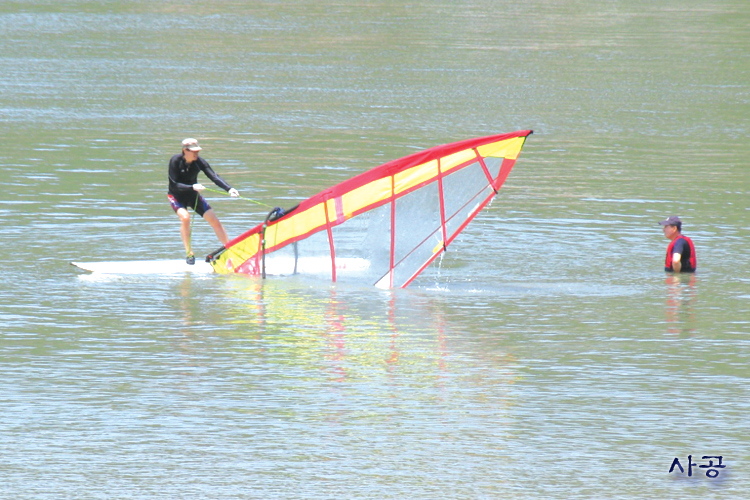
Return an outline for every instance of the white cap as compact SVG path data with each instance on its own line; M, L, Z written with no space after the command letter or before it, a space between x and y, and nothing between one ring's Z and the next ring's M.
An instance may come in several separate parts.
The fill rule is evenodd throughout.
M193 138L187 138L182 141L182 149L186 149L192 151L199 151L203 149L199 146L197 139Z

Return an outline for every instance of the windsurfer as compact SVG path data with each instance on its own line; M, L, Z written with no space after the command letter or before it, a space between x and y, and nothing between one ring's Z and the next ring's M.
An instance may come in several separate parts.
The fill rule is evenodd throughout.
M182 140L182 153L171 157L168 170L169 182L168 196L171 206L181 220L181 236L186 252L186 262L191 265L195 263L195 257L191 247L191 218L187 209L191 208L200 215L210 224L221 243L225 246L229 240L225 230L211 207L199 193L207 188L197 182L197 174L201 171L212 181L227 192L233 197L239 197L239 192L233 188L216 174L207 161L198 156L202 149L196 139L192 138Z
M695 272L697 265L697 260L694 245L691 239L681 234L682 220L676 216L671 216L666 219L658 223L663 226L664 236L671 241L667 249L665 263L665 271L683 273Z

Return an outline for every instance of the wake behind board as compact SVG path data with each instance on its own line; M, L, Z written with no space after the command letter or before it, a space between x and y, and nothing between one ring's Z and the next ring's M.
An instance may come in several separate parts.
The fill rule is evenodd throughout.
M147 275L160 275L185 273L202 274L214 273L212 266L208 263L196 260L195 265L189 265L183 260L153 260L151 261L122 261L100 262L71 262L72 265L84 270L94 273L105 274L130 275L144 274Z

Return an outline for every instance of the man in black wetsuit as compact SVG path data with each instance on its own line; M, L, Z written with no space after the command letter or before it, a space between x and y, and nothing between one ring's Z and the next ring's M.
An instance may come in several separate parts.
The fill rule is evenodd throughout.
M187 254L186 262L192 265L196 260L191 248L190 215L186 209L190 208L203 217L211 226L222 244L226 245L229 239L221 223L210 206L199 193L207 188L197 182L198 173L202 171L209 179L229 193L233 197L239 197L239 192L228 184L215 173L207 162L199 156L200 147L197 140L193 138L188 138L182 141L182 153L174 155L170 160L168 169L169 183L168 198L173 209L181 220L181 236Z

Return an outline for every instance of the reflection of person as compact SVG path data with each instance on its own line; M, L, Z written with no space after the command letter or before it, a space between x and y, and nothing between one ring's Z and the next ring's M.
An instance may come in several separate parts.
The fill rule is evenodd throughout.
M697 265L697 260L694 245L691 239L681 234L682 221L676 216L671 216L666 219L658 223L663 226L663 231L666 238L671 240L666 252L665 267L665 271L674 272L695 272Z
M666 315L666 325L668 333L678 335L682 337L693 335L696 329L695 320L695 303L697 295L696 284L696 273L689 273L685 275L672 273L667 273L665 281L667 294L665 311Z
M181 219L181 236L187 254L186 263L194 264L195 258L191 248L191 237L190 216L187 209L190 208L203 217L211 226L222 244L226 245L228 241L228 236L221 223L210 206L200 194L206 188L197 181L198 172L202 171L211 181L228 192L233 197L239 197L238 191L230 186L213 171L206 160L199 157L200 147L196 139L189 138L182 141L182 153L174 155L170 160L168 169L169 183L168 198L173 209Z

